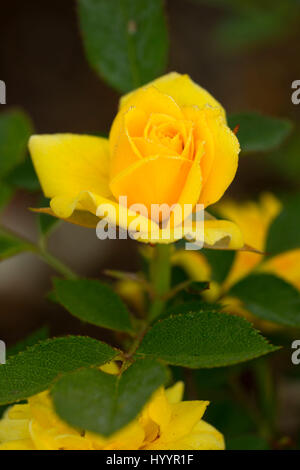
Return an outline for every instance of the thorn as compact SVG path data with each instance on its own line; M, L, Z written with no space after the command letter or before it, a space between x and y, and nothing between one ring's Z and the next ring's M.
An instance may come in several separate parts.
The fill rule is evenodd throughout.
M240 127L240 124L238 124L234 127L233 132L236 136L238 132Z
M129 20L128 23L127 27L128 33L133 35L134 34L137 32L137 25L135 21L133 20Z

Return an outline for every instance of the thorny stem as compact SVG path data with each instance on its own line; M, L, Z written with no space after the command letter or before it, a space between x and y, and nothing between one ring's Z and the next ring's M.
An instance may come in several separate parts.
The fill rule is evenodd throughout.
M76 279L78 276L67 266L60 260L46 250L40 250L40 248L37 252L37 255L50 266L64 277L67 279Z
M156 245L154 249L154 254L150 268L150 282L151 292L153 299L147 318L142 322L139 330L133 340L128 352L124 354L124 360L121 372L129 366L135 353L139 346L151 322L157 318L162 312L168 297L168 293L170 288L171 278L170 253L170 245ZM79 277L66 265L59 259L49 252L45 243L40 240L37 244L33 243L25 238L14 232L3 227L0 227L0 230L3 234L13 238L26 247L26 250L35 254L57 272L67 279L75 279Z
M272 372L268 358L261 358L253 363L252 368L254 374L256 386L257 387L258 399L262 416L265 424L264 427L268 438L273 438L275 431L276 409L276 399L274 385L274 380Z
M254 403L240 384L238 376L234 375L229 379L229 384L234 394L237 399L246 410L248 410L249 415L252 419L256 426L261 437L267 441L271 441L273 436L273 430L268 422L266 421L265 416L262 412L261 408ZM265 395L265 401L269 398Z
M154 247L155 252L150 266L150 277L152 284L154 292L154 300L152 304L150 309L148 318L150 322L156 319L162 312L164 308L166 301L165 297L168 292L170 288L171 280L170 250L170 245L166 244L159 244Z
M150 281L153 299L148 315L142 323L140 329L132 343L128 351L125 355L125 361L120 372L127 368L148 329L150 323L154 320L159 317L163 310L168 297L167 295L170 289L171 277L170 252L170 245L159 245L159 244L154 247L154 253L150 267Z

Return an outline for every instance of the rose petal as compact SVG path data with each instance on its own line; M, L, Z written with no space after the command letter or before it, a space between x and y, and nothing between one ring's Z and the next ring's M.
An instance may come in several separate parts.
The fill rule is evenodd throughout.
M81 190L87 190L106 197L111 195L108 184L109 162L109 150L108 139L85 135L63 134L55 134L53 135L35 135L30 138L29 144L29 148L38 177L46 197L50 198L64 194L76 196Z

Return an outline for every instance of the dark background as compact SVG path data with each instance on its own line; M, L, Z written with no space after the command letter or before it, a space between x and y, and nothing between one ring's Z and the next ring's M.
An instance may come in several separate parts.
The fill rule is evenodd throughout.
M1 0L0 53L0 78L7 84L7 105L2 106L3 110L16 106L21 107L31 116L38 133L68 132L108 132L117 109L118 95L91 70L85 58L77 21L75 0L25 0ZM235 52L224 51L216 39L215 30L219 23L228 12L216 7L197 4L191 0L168 0L167 11L171 45L169 69L188 74L220 100L228 112L252 109L277 116L290 117L295 120L299 117L299 108L291 103L291 82L300 78L300 36L299 27L291 26L289 33L269 42ZM88 332L89 328L83 326L63 310L44 300L44 295L50 288L49 268L30 254L25 254L0 263L0 337L10 344L20 339L37 327L46 323L50 324L52 334L67 332ZM130 241L104 242L97 240L94 231L63 224L52 237L50 244L52 251L68 263L82 275L99 276L104 267L134 269L137 265L136 244ZM290 182L265 166L264 158L259 157L241 159L238 177L229 190L237 198L256 197L262 190L289 190ZM26 209L37 204L37 197L20 191L5 212L4 223L20 233L34 240L36 236L35 217Z

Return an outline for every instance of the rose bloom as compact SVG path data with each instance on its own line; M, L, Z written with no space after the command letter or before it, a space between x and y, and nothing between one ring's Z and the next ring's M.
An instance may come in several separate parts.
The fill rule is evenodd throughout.
M28 399L28 403L15 405L9 408L0 422L0 450L145 450L149 449L166 450L224 450L224 437L214 427L203 421L202 417L209 402L205 401L182 401L184 387L182 382L178 382L172 387L166 390L162 387L156 391L149 402L135 419L125 427L108 438L87 431L74 429L60 419L55 413L49 392L47 391L38 394ZM111 363L100 368L109 373L116 373L118 369L115 363Z
M217 284L214 280L210 284L210 289L203 293L208 300L215 301L222 296L222 301L229 311L241 314L249 318L253 321L253 317L244 309L240 301L232 297L223 297L233 285L252 272L263 272L273 274L287 281L300 290L300 249L294 249L279 254L265 261L263 255L258 253L241 251L237 252L229 273L222 285ZM259 202L249 202L237 203L230 200L220 203L217 209L220 214L238 224L246 244L251 246L261 252L265 252L266 237L270 226L273 221L280 212L282 208L280 201L273 195L269 193L263 193L260 198ZM198 252L188 252L184 250L179 250L172 255L172 263L182 268L192 280L205 281L212 279L210 266L205 256ZM263 328L270 327L269 322L255 320L256 324Z
M37 174L46 197L50 198L50 208L43 211L74 223L94 228L102 215L96 209L102 204L109 204L115 212L115 219L108 213L105 219L126 229L138 218L142 241L169 243L183 236L175 230L197 209L196 204L203 204L204 208L218 201L234 178L238 166L239 142L227 125L224 109L208 92L196 84L186 75L171 73L123 97L120 101L119 111L115 118L110 131L109 139L86 135L63 134L31 136L29 148ZM238 249L244 246L241 233L235 224L226 220L220 221L207 216L204 225L204 240L206 245ZM166 204L170 209L175 203L181 209L187 205L190 209L176 216L170 215L164 221L160 213L154 216L151 210L153 204ZM167 240L151 239L149 220L160 230L162 221L171 230ZM143 205L147 213L135 208L129 210L133 204ZM127 205L119 202L121 196L127 198ZM191 223L190 231L195 226Z

